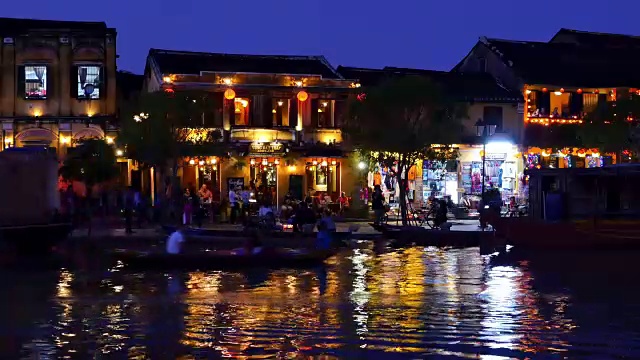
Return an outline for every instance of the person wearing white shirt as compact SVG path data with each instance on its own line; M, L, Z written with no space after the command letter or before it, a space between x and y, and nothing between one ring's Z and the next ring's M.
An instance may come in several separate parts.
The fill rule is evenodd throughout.
M166 245L166 252L169 254L178 254L181 252L182 244L186 240L180 228L179 228L171 234L168 239Z

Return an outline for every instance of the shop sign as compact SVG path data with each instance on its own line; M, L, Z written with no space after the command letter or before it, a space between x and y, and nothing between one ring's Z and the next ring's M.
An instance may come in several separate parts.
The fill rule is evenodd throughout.
M244 178L240 177L230 177L228 178L227 179L227 192L231 189L244 188Z
M284 154L284 145L281 143L251 143L249 149L249 153L252 155L280 155Z
M505 153L487 153L486 156L485 160L505 160L507 156L507 154Z

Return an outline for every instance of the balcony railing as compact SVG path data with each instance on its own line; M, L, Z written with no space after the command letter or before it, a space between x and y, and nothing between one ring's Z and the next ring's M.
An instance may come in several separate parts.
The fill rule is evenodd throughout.
M296 141L295 129L286 128L278 129L256 128L236 128L231 130L230 135L230 141L251 142L263 142L286 141Z
M549 116L532 117L534 116L526 117L525 121L532 124L536 124L545 126L549 126L551 124L583 124L583 119L575 115L567 117L560 116L548 115Z
M304 129L303 141L306 143L310 143L337 144L342 143L343 140L342 135L342 131L339 129Z

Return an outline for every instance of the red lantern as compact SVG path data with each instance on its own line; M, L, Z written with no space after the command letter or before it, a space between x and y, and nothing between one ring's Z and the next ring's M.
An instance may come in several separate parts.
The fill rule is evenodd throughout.
M544 88L542 88L542 92L547 92L548 90L546 87Z
M582 94L583 90L582 92L582 89L578 89L577 92L578 94Z

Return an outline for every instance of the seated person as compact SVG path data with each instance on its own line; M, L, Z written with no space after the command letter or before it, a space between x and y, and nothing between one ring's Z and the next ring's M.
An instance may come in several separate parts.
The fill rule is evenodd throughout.
M301 203L295 213L293 221L294 231L301 231L304 224L315 224L316 220L315 214L312 209L310 209L306 203Z
M320 224L324 224L324 228L329 232L335 232L336 230L336 225L331 215L332 215L331 211L329 209L325 209L323 215L318 224L318 229L320 229Z
M265 203L264 203L260 206L258 214L260 217L264 217L270 214L273 214L273 211L271 207Z
M185 240L184 234L182 232L182 228L178 227L169 237L166 244L166 252L169 254L179 254L181 251L182 244Z
M263 247L262 243L259 238L258 234L254 233L245 243L243 247L238 249L234 249L233 252L236 255L257 255L263 252Z
M345 192L342 192L340 197L339 198L339 202L341 210L344 210L349 207L349 198L347 197Z
M328 229L328 224L321 220L318 224L318 231L316 243L316 248L320 250L327 250L331 248L332 242L331 232Z

